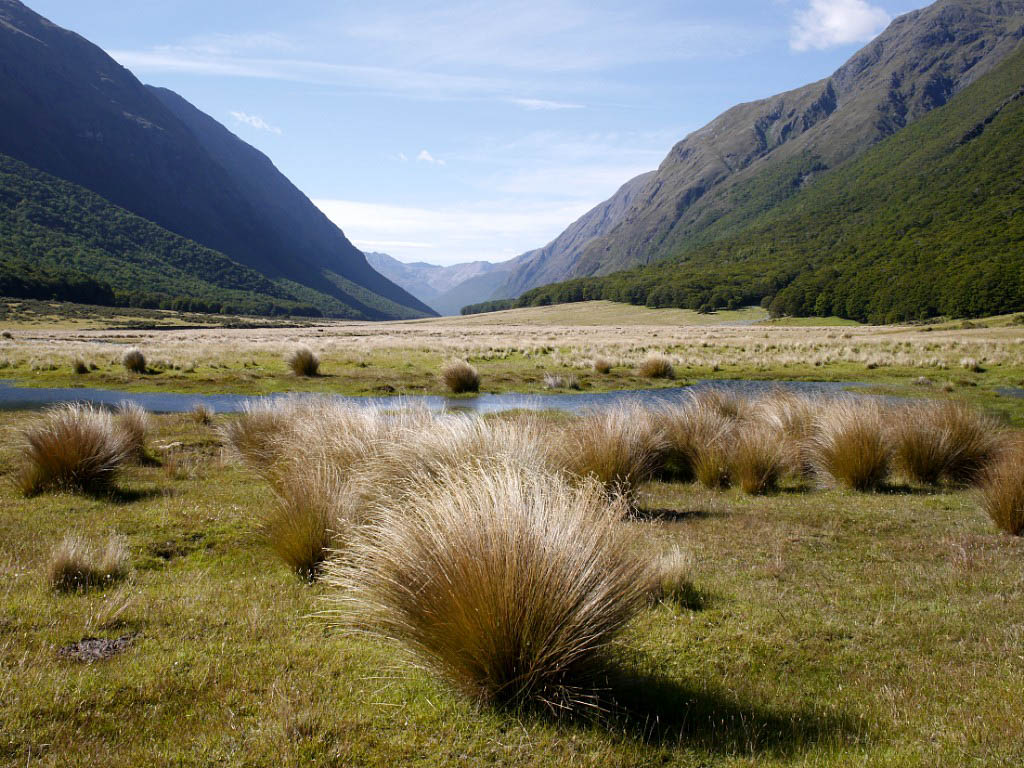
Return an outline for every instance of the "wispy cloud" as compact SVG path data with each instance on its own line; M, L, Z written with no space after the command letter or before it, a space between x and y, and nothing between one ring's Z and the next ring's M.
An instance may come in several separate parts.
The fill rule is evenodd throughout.
M526 98L511 98L510 102L531 111L555 111L580 109L584 108L582 104L569 103L542 99Z
M237 122L247 125L255 129L271 133L277 135L282 135L282 130L278 127L270 125L261 116L252 115L239 111L231 111L230 114Z
M881 7L869 4L866 0L810 0L809 7L797 13L790 40L791 48L796 51L806 51L812 49L826 49L834 46L869 40L878 34L893 18Z
M422 149L418 154L416 158L418 162L424 163L430 165L442 166L446 165L446 160L435 158L428 150Z

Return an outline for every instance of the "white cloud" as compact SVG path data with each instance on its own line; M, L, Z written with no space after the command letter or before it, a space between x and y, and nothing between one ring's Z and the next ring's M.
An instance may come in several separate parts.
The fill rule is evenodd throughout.
M398 160L404 163L408 161L408 159L407 155L403 152L399 152L397 156Z
M278 135L282 135L282 130L269 124L261 117L254 115L250 115L244 112L238 111L233 111L229 114L238 122L244 124L256 129Z
M549 242L569 224L592 207L592 203L579 201L555 204L549 201L526 203L514 199L427 208L342 200L318 199L313 201L357 246L369 249L385 249L399 260L422 260L438 264L451 264L477 260L502 261Z
M865 0L810 0L809 7L797 13L790 40L791 48L796 51L806 51L810 49L825 49L834 46L869 40L875 36L891 21L891 17L883 8L871 5Z
M531 111L552 111L582 109L584 105L542 99L524 98L513 98L509 100L511 103Z
M422 149L416 157L417 161L425 163L429 165L443 166L446 165L446 160L435 158L428 150Z

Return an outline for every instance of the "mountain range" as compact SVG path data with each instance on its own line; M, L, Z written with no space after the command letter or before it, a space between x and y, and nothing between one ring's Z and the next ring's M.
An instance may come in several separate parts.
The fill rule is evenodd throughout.
M266 280L247 282L253 292L275 300L280 307L302 308L329 316L376 319L433 315L433 310L373 269L342 232L273 166L269 159L173 92L146 86L89 41L44 19L16 0L0 0L0 149L7 179L21 174L19 185L43 184L53 190L54 180L71 184L83 200L88 194L234 263L243 274L256 273ZM116 297L163 305L163 291L147 289L147 282L123 283L122 255L107 253L112 268L93 274ZM78 282L75 266L55 253L40 252L34 270L54 284ZM42 193L36 198L49 201L45 216L35 216L35 231L50 228L55 240L77 223L64 219L54 198ZM8 279L23 262L6 250L0 252ZM18 219L14 197L6 193L8 225ZM179 297L200 299L183 288ZM93 246L103 252L102 240L93 238ZM224 297L228 307L237 300ZM201 281L208 275L192 272ZM136 246L147 253L145 242Z
M508 276L498 286L481 285L478 300L514 298L536 287L583 276L602 275L676 256L732 236L763 215L942 105L1006 59L1024 39L1024 0L941 0L930 6L895 19L888 28L829 77L789 92L734 107L675 145L658 169L629 180L613 197L591 210L546 246L497 265Z

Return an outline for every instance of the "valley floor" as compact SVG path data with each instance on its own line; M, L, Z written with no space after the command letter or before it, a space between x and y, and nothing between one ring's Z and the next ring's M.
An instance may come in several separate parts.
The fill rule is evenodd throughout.
M255 522L274 500L267 484L224 456L216 428L232 416L203 427L184 415L157 417L150 465L129 470L111 499L47 493L27 500L14 489L19 434L34 415L5 414L0 442L0 765L40 765L681 766L803 765L828 766L1020 765L1024 759L1024 658L1024 540L996 532L970 492L899 486L887 493L863 494L789 486L763 499L663 482L645 486L640 501L651 549L677 544L692 558L695 590L685 603L651 607L629 627L615 651L619 665L608 691L620 708L595 721L561 723L474 707L382 641L333 633L317 615L325 587L300 583L263 543ZM46 588L43 572L51 550L68 532L103 538L113 531L126 537L133 576L106 590L60 595ZM113 657L85 664L59 652L84 638L124 639Z

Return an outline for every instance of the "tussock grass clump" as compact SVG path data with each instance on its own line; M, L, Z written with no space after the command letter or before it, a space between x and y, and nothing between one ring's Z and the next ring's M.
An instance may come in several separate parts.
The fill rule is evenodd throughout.
M1005 448L998 459L982 473L979 491L980 498L983 507L998 528L1014 536L1024 536L1024 440L1018 439Z
M997 421L961 401L942 401L923 404L906 408L896 415L893 433L895 460L898 467L909 479L924 484L935 485L944 480L953 484L969 484L977 480L998 453L1002 430Z
M72 370L77 375L84 375L89 373L90 369L87 363L80 358L75 358L72 362Z
M479 391L480 383L480 376L476 369L466 361L458 360L453 360L443 366L440 374L442 382L452 393L459 394Z
M546 389L565 389L580 390L580 383L576 376L572 374L565 375L549 374L545 374L544 379L544 385Z
M884 409L873 400L836 399L818 415L816 433L812 441L814 463L821 476L857 491L878 490L886 481L890 471L892 451L887 435L887 427Z
M250 401L246 403L237 417L227 422L221 429L221 433L229 449L246 464L259 471L264 471L270 466L280 453L283 435L290 429L297 413L297 409L279 405L259 403Z
M52 553L47 565L47 581L51 588L57 591L70 592L106 586L127 577L129 570L129 555L124 539L118 536L112 536L101 546L94 545L80 537L71 535L65 537Z
M663 439L661 459L662 468L667 478L684 481L696 480L711 490L730 486L730 452L737 422L735 418L726 415L702 393L690 397L685 403L663 406L654 416Z
M331 550L339 549L349 538L354 528L361 522L363 506L352 486L345 481L340 470L323 461L312 463L297 460L287 462L287 469L276 474L273 485L277 500L275 507L262 522L262 532L274 552L302 579L312 581L317 578Z
M650 566L648 592L648 599L654 603L669 602L684 605L690 605L695 591L693 580L694 570L694 559L692 553L677 545L657 558Z
M309 347L302 345L291 351L286 358L286 363L294 374L301 377L315 377L319 375L320 359L318 355L312 351Z
M555 460L558 467L578 478L595 478L610 492L628 492L651 478L658 467L664 451L664 439L650 412L636 404L628 404L589 412L566 426L562 433Z
M206 426L210 425L214 420L215 412L213 408L203 403L197 403L192 409L189 414L193 422L199 425Z
M754 418L777 433L780 439L788 443L785 454L790 461L790 470L799 477L810 477L814 472L813 449L812 440L815 433L818 411L828 407L828 402L781 390L777 390L757 401L754 405Z
M31 495L47 489L98 492L110 489L118 470L125 464L127 454L122 435L110 413L86 404L66 404L49 409L39 422L24 432L24 465L17 481L24 494Z
M729 453L730 479L738 485L744 493L755 495L770 493L777 490L779 480L786 468L792 463L788 455L788 447L786 442L778 432L761 424L748 424L738 428Z
M6 330L1 333L0 332L0 337L1 337L6 340L10 340L13 339L13 334L9 331Z
M341 591L335 599L345 608L336 613L342 621L404 643L421 663L441 674L452 686L479 701L512 707L539 705L558 712L593 700L592 676L609 642L645 604L648 570L638 558L621 504L610 503L598 484L591 482L574 488L555 475L510 466L477 465L434 478L379 509L344 562L328 564L326 581Z
M139 462L143 461L147 458L146 447L147 439L151 426L151 420L147 411L140 406L129 401L119 403L115 416L115 424L123 444L127 460Z
M123 353L121 360L123 367L130 372L142 374L146 373L147 369L147 361L142 351L137 348L130 348Z
M593 367L594 371L600 374L608 374L611 370L613 366L611 361L603 357L599 357L593 360Z
M641 376L648 378L663 378L670 379L675 377L675 373L674 368L669 358L661 355L651 355L644 359L639 366L638 371Z

